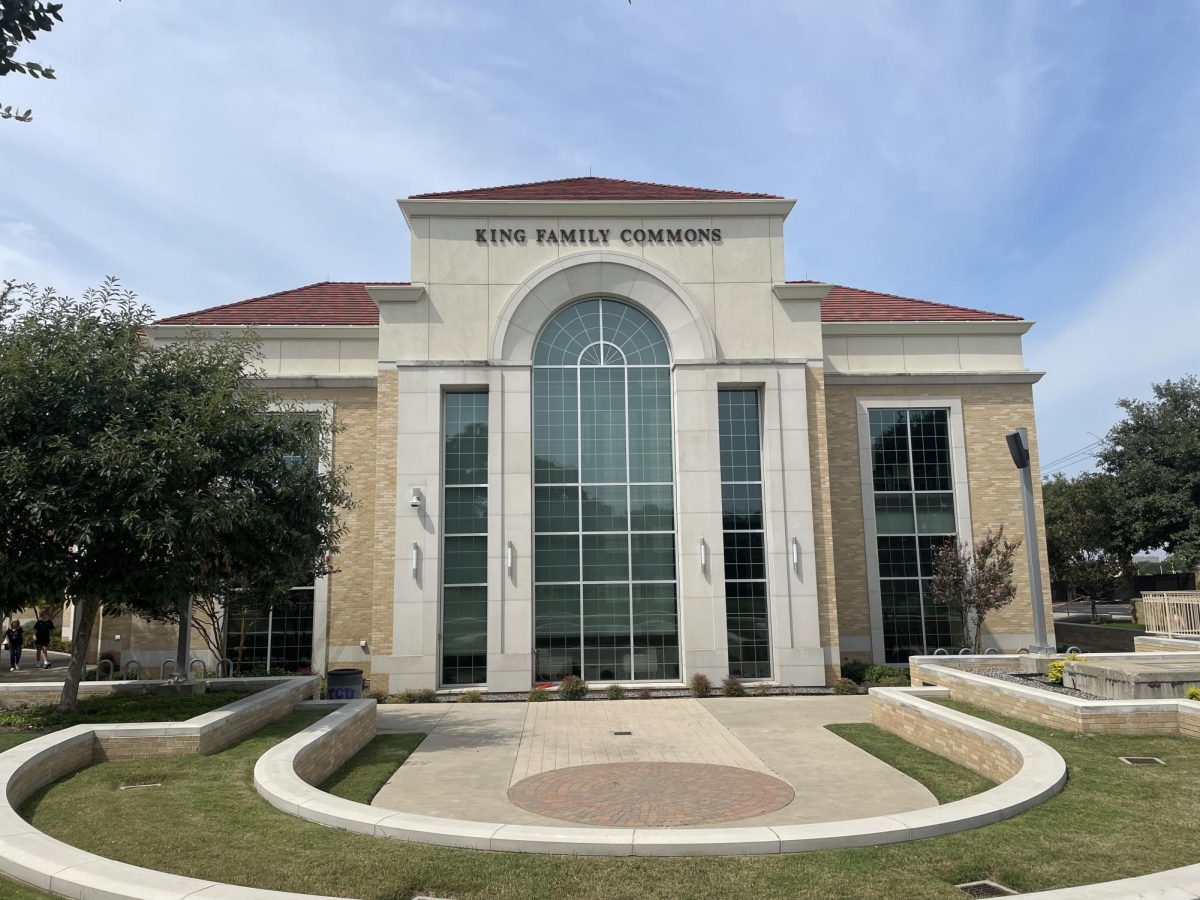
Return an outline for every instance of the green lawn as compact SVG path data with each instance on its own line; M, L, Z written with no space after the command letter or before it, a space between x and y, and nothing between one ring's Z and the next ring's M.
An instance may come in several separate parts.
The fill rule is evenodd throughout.
M927 787L942 805L985 791L994 786L994 782L938 755L911 744L895 735L869 724L857 723L827 725L827 729L884 761Z
M81 697L72 713L59 714L54 703L23 706L0 710L0 728L15 728L37 730L61 728L82 723L102 723L180 721L211 711L248 695L243 692L220 691L188 696L161 696L151 693L112 694Z
M323 789L336 796L362 803L368 803L403 762L424 739L424 734L382 734L377 736L348 761L346 765L323 785Z
M1103 737L1070 735L950 703L955 708L1023 730L1050 743L1067 758L1071 780L1063 793L1015 819L973 831L908 844L768 857L655 859L567 857L480 852L402 843L333 830L275 811L257 796L250 782L254 761L266 749L320 714L296 713L219 755L101 764L48 787L26 810L35 825L65 841L131 863L190 875L286 890L372 898L408 898L418 894L458 898L605 898L817 898L962 899L955 883L989 877L1024 892L1147 873L1200 860L1193 822L1200 803L1200 755L1196 741L1178 737ZM855 741L927 780L935 795L956 796L968 787L963 774L929 762L897 739L871 732L870 726L853 730ZM1118 755L1150 755L1165 758L1167 767L1131 768L1118 761ZM79 809L101 809L116 827L100 828ZM120 784L162 782L163 787L118 792Z

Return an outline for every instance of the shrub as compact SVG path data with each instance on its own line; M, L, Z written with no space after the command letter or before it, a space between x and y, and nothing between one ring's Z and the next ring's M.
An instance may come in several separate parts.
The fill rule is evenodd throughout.
M1186 695L1186 699L1200 701L1200 687L1192 686L1187 689Z
M910 679L906 677L894 675L890 675L881 678L876 681L866 683L870 686L889 687L901 687L910 685Z
M412 704L421 703L432 703L437 702L437 695L436 691L430 688L420 688L418 689L405 689L395 696L395 702Z
M550 691L544 688L532 688L527 697L528 702L545 702L551 699Z
M610 700L621 700L625 699L626 695L625 689L621 685L613 684L608 687L606 691L606 697Z
M859 693L859 684L848 678L844 677L839 679L834 683L833 690L835 695L851 695Z
M712 685L710 679L702 673L695 673L690 680L690 690L693 697L702 698L710 696L712 689Z
M653 690L648 687L643 687L638 690L638 697L641 699L653 699Z
M1046 677L1049 682L1057 684L1062 684L1064 671L1066 663L1072 661L1086 661L1088 658L1073 652L1068 654L1066 658L1062 660L1057 660L1050 663Z
M737 676L731 675L723 680L721 688L721 694L725 697L743 697L747 695L747 688Z
M859 683L865 680L865 673L870 664L857 660L843 660L841 668L842 676Z
M754 696L771 696L774 690L773 686L765 682L761 682L753 686L751 690Z
M879 684L883 684L886 679L902 679L902 683L910 683L910 674L907 666L870 665L865 668L862 679L858 679L860 683L871 682Z
M560 683L558 692L561 699L573 701L585 700L588 695L588 687L587 683L577 676L569 675L564 678Z
M464 691L458 695L456 703L476 703L483 702L483 695L481 691L476 689L470 689Z
M388 696L386 692L372 690L364 692L364 699L372 699L379 703L384 703L388 702ZM322 691L322 696L324 696L324 691Z

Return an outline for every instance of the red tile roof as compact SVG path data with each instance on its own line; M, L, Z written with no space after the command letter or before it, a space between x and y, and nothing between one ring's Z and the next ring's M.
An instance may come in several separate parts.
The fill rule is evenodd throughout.
M263 296L160 319L156 324L165 325L199 324L204 325L357 325L374 326L378 324L378 308L365 290L365 284L407 284L407 282L322 282Z
M775 195L690 187L589 176L483 188L412 195L409 199L516 200L581 201L630 200L694 200L783 199Z
M156 324L174 325L377 325L378 309L365 289L367 284L407 284L403 282L322 282L264 296L161 319ZM1020 317L858 289L835 284L822 303L822 321L827 322L860 322L865 323L916 322L1017 321Z
M862 322L866 323L905 322L1019 321L1021 317L871 291L838 285L834 285L822 303L822 322Z

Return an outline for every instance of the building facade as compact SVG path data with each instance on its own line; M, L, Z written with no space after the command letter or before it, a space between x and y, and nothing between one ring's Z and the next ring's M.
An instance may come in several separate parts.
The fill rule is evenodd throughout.
M349 533L333 575L305 588L305 603L280 608L254 632L316 668L362 667L377 691L417 687L521 690L574 673L594 683L676 684L697 673L800 685L826 685L847 658L889 662L959 644L957 624L927 595L933 548L948 540L971 541L1000 526L1019 536L1022 498L1003 435L1024 425L1036 445L1032 387L1040 375L1024 368L1021 339L1033 323L1011 316L810 281L788 281L784 271L783 228L794 201L776 197L592 178L410 197L398 202L411 232L411 283L320 283L162 320L152 330L155 341L178 340L189 326L215 331L254 326L263 342L262 384L335 418L334 463L347 466L357 506L346 514ZM1029 581L1024 554L1017 562L1018 599L987 621L987 643L1007 652L1033 641ZM246 637L230 625L230 646Z

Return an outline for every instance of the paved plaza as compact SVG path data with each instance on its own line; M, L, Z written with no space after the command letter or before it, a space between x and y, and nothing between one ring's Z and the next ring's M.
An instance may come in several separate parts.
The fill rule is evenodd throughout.
M429 736L377 794L372 805L404 812L490 822L638 827L793 824L882 815L937 805L935 797L923 786L825 729L826 723L870 721L867 697L802 697L685 699L379 706L379 732L424 732Z

